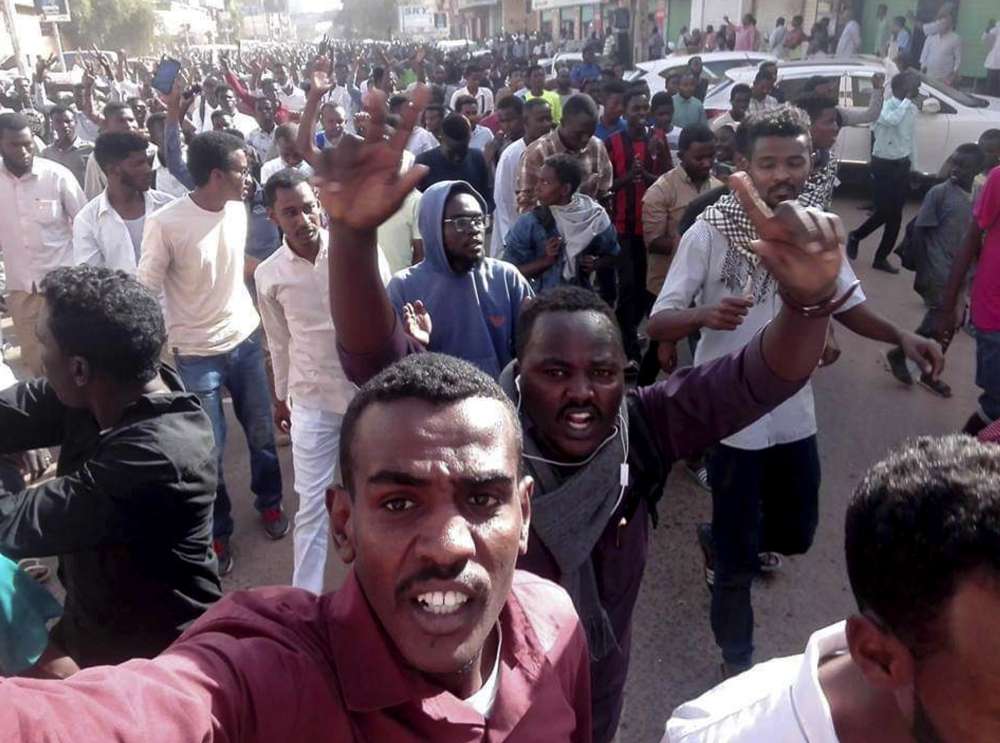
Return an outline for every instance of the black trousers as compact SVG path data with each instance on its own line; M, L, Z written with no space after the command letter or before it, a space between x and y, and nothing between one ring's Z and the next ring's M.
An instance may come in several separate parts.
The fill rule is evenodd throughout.
M620 250L616 262L618 277L618 292L616 314L623 337L625 351L628 358L638 362L642 353L638 339L638 328L648 308L646 286L647 258L646 249L641 235L628 235L618 234Z
M871 157L871 174L875 212L852 234L859 242L884 224L884 229L879 246L874 257L875 262L885 260L895 246L901 224L902 214L909 188L910 159L906 158L894 160Z
M711 452L707 461L713 500L712 532L715 549L715 580L712 593L711 623L716 642L722 651L724 661L734 665L748 665L752 660L754 622L751 601L751 585L758 566L758 552L773 551L785 554L803 554L811 547L818 521L818 498L821 474L816 435L804 439L759 450L741 450L720 443Z

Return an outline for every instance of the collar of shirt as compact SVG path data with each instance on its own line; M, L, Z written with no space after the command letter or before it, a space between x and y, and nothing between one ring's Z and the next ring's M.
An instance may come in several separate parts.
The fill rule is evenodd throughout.
M97 219L102 219L106 213L111 212L117 219L125 221L112 206L107 194L107 188L98 197ZM157 206L154 202L152 194L152 189L148 189L143 195L145 208L143 217L147 216Z
M371 609L352 569L342 588L328 598L330 646L335 666L340 669L367 668L365 674L352 674L352 683L343 685L342 690L346 706L353 712L372 712L412 702L418 703L429 716L458 723L477 724L482 717L470 706L450 693L434 686L417 672L407 667ZM501 652L500 686L491 720L513 721L523 716L532 705L532 692L546 664L545 652L540 640L515 595L511 592L499 619L504 640Z
M819 680L819 667L824 658L836 654L848 653L846 634L846 622L842 621L814 632L807 643L800 668L791 686L791 696L799 724L803 731L806 740L816 743L837 743L838 739L834 727L830 706Z

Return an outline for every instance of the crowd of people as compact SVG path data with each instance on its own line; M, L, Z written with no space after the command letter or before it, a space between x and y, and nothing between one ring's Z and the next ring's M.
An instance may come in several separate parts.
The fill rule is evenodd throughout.
M708 86L697 58L659 94L597 63L594 48L551 80L535 61L504 52L462 60L421 47L324 43L204 59L190 54L168 93L151 89L148 71L99 56L71 100L51 100L44 60L20 109L0 114L0 234L6 277L5 301L21 351L21 381L0 361L0 670L0 739L63 740L333 740L614 740L621 722L636 606L660 499L675 462L712 496L712 522L697 526L723 685L665 715L665 741L855 739L973 741L997 739L993 644L1000 492L1000 130L957 148L897 247L912 146L916 74L909 70L876 84L868 111L838 108L835 79L811 78L795 101L782 101L774 63L761 64L752 86L733 86L731 112L710 122L701 101ZM838 356L832 321L885 347L894 376L948 397L943 353L961 320L965 282L974 262L971 310L981 397L962 434L906 442L873 467L850 499L845 558L858 613L813 635L802 656L754 666L753 578L810 549L819 522L820 451L810 374ZM246 436L251 490L262 530L274 541L293 531L292 585L222 593L239 551L222 462L227 438L226 397ZM832 209L840 126L873 121L873 217L849 235ZM852 267L865 237L883 227L873 268L897 274L896 250L929 311L914 333L874 311ZM45 565L14 562L58 554L63 606L35 581ZM339 590L323 593L329 548L351 567ZM298 501L293 528L282 499L289 475ZM290 436L293 472L281 472L277 447ZM678 344L693 347L693 365L678 369ZM38 479L57 447L56 471Z
M960 83L963 39L955 29L958 3L946 2L927 15L932 5L918 8L919 16L910 10L904 15L890 16L887 3L877 4L875 19L876 25L873 41L867 45L863 42L861 24L853 5L845 3L837 13L819 16L807 34L803 16L778 17L773 28L760 30L754 15L747 12L738 24L727 17L717 26L710 24L703 30L683 28L675 43L675 52L690 54L723 51L756 51L767 52L782 60L838 58L867 54L890 59L901 69L910 67L921 71L931 78L957 87ZM1000 98L1000 28L992 17L976 40L980 44L983 62L983 92ZM665 39L650 18L651 29L646 39L646 50L649 60L664 57Z

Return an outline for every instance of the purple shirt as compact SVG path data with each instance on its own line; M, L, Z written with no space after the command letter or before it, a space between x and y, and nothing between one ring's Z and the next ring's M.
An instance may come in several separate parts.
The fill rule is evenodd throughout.
M489 718L408 667L379 625L352 571L341 590L320 596L285 586L235 592L219 602L158 658L86 669L63 681L0 680L0 741L30 739L33 743L113 740L125 743L188 743L211 740L217 743L345 743L367 741L402 743L590 742L590 701L586 640L568 596L561 588L528 573L516 572L510 596L499 617L502 634L498 693Z

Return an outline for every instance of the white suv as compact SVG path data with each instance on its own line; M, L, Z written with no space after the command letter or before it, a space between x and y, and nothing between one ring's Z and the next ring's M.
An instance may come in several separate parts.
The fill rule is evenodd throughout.
M1000 127L1000 99L965 93L922 75L917 103L920 110L915 127L915 159L912 166L915 175L927 178L936 178L944 162L959 144L975 143L984 130ZM896 71L895 66L873 57L844 58L781 63L778 69L778 86L787 101L794 101L809 78L817 75L830 78L839 78L839 105L844 108L865 109L869 105L872 88L872 78L877 72L886 75L886 95L890 94L889 80ZM870 125L844 127L839 136L835 151L845 165L866 167L870 161L871 142ZM730 89L737 83L752 84L756 68L735 68L726 72L727 81L712 89L703 104L710 118L730 109Z

